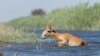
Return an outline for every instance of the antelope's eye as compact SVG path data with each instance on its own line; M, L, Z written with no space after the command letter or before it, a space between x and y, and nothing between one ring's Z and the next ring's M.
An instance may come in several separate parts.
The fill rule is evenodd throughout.
M46 31L49 32L51 31Z
M45 34L44 36L46 36Z

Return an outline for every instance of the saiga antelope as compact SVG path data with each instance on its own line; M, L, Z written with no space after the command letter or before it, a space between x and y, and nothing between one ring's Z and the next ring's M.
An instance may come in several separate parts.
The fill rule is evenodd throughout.
M69 46L84 46L88 44L83 40L78 37L68 33L57 33L52 26L51 22L49 22L49 24L47 26L46 30L43 31L42 35L42 39L45 39L49 37L49 36L55 39L56 42L58 46L68 45Z

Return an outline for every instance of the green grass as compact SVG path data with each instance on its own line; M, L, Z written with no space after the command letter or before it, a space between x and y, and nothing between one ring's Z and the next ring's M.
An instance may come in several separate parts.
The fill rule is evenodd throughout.
M100 22L100 4L98 3L92 6L88 6L88 3L83 3L85 4L80 4L76 6L68 8L66 7L59 9L54 10L50 13L46 15L38 16L29 16L18 18L9 22L8 25L13 26L13 27L18 29L21 28L23 30L29 30L40 29L44 29L46 26L49 20L53 19L53 21L54 19L53 24L56 29L60 29L73 30L100 30L100 24L99 26Z
M25 42L29 43L27 42L31 43L35 43L36 41L36 40L33 36L23 32L22 31L20 28L19 30L14 28L13 27L2 24L0 24L0 42L7 42L20 43L27 43ZM34 35L34 34L33 33L33 35Z

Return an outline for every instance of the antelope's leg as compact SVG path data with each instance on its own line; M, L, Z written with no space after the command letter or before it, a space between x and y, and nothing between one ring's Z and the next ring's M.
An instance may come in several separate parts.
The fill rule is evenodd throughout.
M65 41L60 41L56 43L58 44L58 46L68 45L67 44L67 42Z
M63 46L62 42L60 41L61 42L57 42L58 47L59 46Z

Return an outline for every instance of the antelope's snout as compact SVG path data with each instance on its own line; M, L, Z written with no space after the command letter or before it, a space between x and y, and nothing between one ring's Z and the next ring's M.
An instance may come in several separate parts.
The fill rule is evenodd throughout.
M48 32L46 31L45 31L42 33L42 37L40 38L45 39L48 37Z
M43 39L46 39L46 37L43 33L41 38Z
M41 39L46 39L46 37L41 37Z
M46 35L41 35L43 36L40 38L45 39L48 37Z

